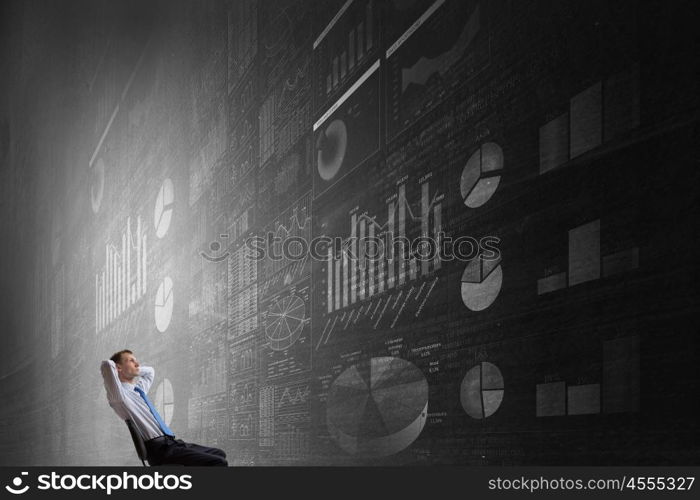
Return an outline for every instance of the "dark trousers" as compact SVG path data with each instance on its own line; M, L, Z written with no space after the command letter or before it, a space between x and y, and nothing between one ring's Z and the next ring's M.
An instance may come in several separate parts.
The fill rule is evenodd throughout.
M147 452L148 461L151 466L169 464L199 466L227 466L226 454L223 450L211 447L207 447L162 435L161 437L145 441Z

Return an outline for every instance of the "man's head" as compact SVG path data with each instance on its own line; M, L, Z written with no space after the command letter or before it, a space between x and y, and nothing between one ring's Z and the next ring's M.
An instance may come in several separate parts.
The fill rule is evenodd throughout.
M114 354L110 359L115 363L119 377L121 381L132 382L135 377L139 375L140 364L133 355L132 351L125 349Z

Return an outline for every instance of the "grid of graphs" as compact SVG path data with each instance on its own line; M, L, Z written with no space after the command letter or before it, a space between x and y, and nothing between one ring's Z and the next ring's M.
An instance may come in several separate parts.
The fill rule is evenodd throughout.
M37 330L46 330L52 361L75 350L86 364L128 345L156 372L154 399L176 433L226 450L233 465L331 464L336 465L575 463L604 452L614 458L634 456L624 436L646 434L690 379L680 305L695 299L678 266L692 266L682 232L661 221L686 210L690 201L673 193L692 172L682 121L674 119L643 85L643 50L633 8L621 5L606 19L592 6L565 2L571 9L489 0L378 0L282 1L236 0L172 7L183 31L167 28L156 38L157 19L139 28L143 34L103 43L90 97L93 132L87 137L83 218L79 227L66 227L56 215L49 225L50 243L30 284L36 295ZM675 444L654 441L661 434L651 431L640 443L666 451ZM610 443L580 441L588 431L612 436ZM89 387L90 397L98 401L100 388Z

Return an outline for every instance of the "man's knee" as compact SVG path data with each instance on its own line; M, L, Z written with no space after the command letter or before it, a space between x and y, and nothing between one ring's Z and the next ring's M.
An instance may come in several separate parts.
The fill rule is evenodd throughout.
M225 453L223 450L216 448L210 448L203 453L208 458L207 463L208 465L219 466L227 466L228 464Z

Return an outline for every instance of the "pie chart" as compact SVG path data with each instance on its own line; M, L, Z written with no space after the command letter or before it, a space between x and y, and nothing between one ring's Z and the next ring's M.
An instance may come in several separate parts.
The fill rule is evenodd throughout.
M305 314L306 307L303 299L295 295L290 295L273 302L268 311L265 327L265 334L269 341L270 348L275 351L280 351L288 348L293 345L300 336L307 321Z
M169 379L165 378L157 387L154 405L166 424L166 425L170 425L174 412L174 397L172 385Z
M413 364L403 359L392 357L375 357L365 362L354 365L342 372L330 387L327 403L327 426L330 434L341 448L349 454L379 457L392 455L408 447L421 433L426 421L428 408L428 384L422 372Z
M173 183L168 177L163 183L158 194L154 210L154 224L156 231L156 236L159 238L163 238L168 231L171 221L173 212L174 192Z
M319 174L323 180L329 181L337 174L341 167L346 154L348 133L346 125L341 119L334 119L319 136L316 143L317 155L317 166Z
M503 153L501 148L497 143L490 142L484 144L472 154L462 172L460 184L460 191L465 205L470 208L478 208L485 204L494 194L500 182L503 165Z
M487 260L477 256L468 263L463 273L461 281L461 294L464 305L473 311L481 311L489 307L496 299L501 289L503 276L501 265L501 258Z
M501 404L504 396L504 381L501 373L497 366L488 362L483 362L471 368L466 374L462 382L460 392L460 400L463 408L468 415L475 419L483 419L492 415L497 411Z
M165 332L169 325L172 317L173 307L173 285L172 280L166 276L157 289L155 301L155 321L157 329L161 332Z
M90 191L92 211L96 214L99 210L103 199L105 179L105 165L103 160L100 157L91 169Z

